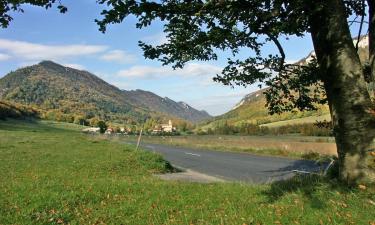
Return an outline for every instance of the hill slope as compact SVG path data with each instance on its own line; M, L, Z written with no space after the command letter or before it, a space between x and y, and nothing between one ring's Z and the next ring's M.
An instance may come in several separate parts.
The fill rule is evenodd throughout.
M328 106L322 106L318 111L295 112L284 113L279 115L269 115L268 110L266 106L266 99L263 93L266 90L264 89L251 93L247 95L230 111L220 116L215 117L214 119L204 125L202 129L208 128L212 128L224 123L227 123L231 125L238 126L244 123L254 124L259 125L271 123L275 122L315 116L325 115L329 113Z
M172 101L169 102L168 107L158 104L158 101L145 101L145 98L137 96L140 92L133 92L123 91L114 86L107 83L89 72L69 68L50 61L44 61L39 64L17 70L8 74L0 79L0 99L37 107L46 112L46 117L81 115L87 118L97 117L115 122L142 122L149 118L178 118L188 120L195 122L210 117L196 113L200 111L194 110L190 111L191 115L187 117L185 112L179 108L179 103ZM154 94L155 98L160 97Z
M257 91L247 95L230 111L226 113L211 120L211 122L207 123L203 126L203 129L217 126L219 124L226 122L232 125L239 125L243 123L260 124L258 125L288 120L293 120L301 118L306 118L306 120L299 120L301 124L304 121L312 123L310 118L322 118L322 120L328 118L329 111L328 106L322 106L319 110L315 111L306 112L288 113L284 113L280 115L269 115L266 106L266 99L263 93L265 89ZM361 61L365 63L368 58L368 36L361 36L359 44L359 53ZM308 55L295 63L299 65L304 65L311 61L314 56L315 58L315 52L313 51ZM355 45L358 39L354 39L353 41Z

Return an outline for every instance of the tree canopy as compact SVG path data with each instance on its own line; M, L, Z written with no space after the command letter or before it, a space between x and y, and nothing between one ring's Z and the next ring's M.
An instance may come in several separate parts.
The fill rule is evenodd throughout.
M102 12L103 19L97 21L101 31L105 33L107 25L122 22L127 16L132 15L139 19L135 26L142 28L149 26L156 21L161 21L164 25L164 29L168 42L157 46L139 42L146 58L157 59L165 65L171 65L175 68L182 68L186 62L193 60L205 61L218 59L218 51L230 51L232 56L228 58L226 67L213 79L226 85L247 85L257 83L265 83L268 87L266 94L269 109L271 113L279 113L295 109L304 110L316 110L316 104L329 104L339 158L338 162L340 178L348 183L354 183L366 181L375 182L375 168L373 157L369 155L369 151L375 152L372 142L375 137L375 108L371 99L367 83L374 80L375 68L375 18L374 14L375 4L374 0L316 0L312 1L298 0L238 0L234 1L212 0L205 1L197 0L186 1L172 0L155 1L115 0L99 0L99 4L106 4L109 8ZM316 58L306 64L286 64L286 55L279 38L287 38L292 36L301 37L308 33L312 36ZM366 16L368 16L369 53L365 68L361 63L358 52L358 45ZM354 23L360 23L355 46L348 26ZM266 55L261 51L266 44L273 44L279 53ZM244 49L249 52L248 57L242 59L238 54ZM354 17L354 21L348 20Z
M171 65L175 68L182 68L186 62L193 60L205 61L218 59L218 51L229 51L233 54L227 61L227 65L219 75L213 79L226 85L247 85L260 82L266 83L269 88L267 92L268 105L271 113L279 113L293 109L308 110L316 109L316 103L326 103L324 91L317 69L317 62L314 61L307 65L286 64L285 59L285 53L279 38L293 36L302 37L311 30L311 19L321 8L311 6L310 1L292 0L262 0L248 1L244 0L232 1L146 1L100 0L99 3L108 5L111 9L102 11L103 18L97 21L101 31L105 32L108 24L121 23L129 14L138 17L137 28L143 28L149 26L156 21L162 21L168 42L157 46L153 46L143 42L139 42L146 58L157 59L165 65ZM361 18L365 16L366 4L361 0L344 0L347 19L353 15ZM273 44L279 53L267 55L262 54L262 47L268 44ZM246 59L236 56L244 49L252 51Z
M161 20L164 24L164 29L168 42L155 47L140 41L139 45L143 49L145 58L156 59L167 65L171 65L175 68L182 68L186 62L194 60L206 61L218 59L219 50L231 52L232 57L227 59L227 66L213 79L226 85L240 85L244 86L260 82L265 84L269 87L266 93L270 113L279 113L295 109L304 110L316 110L316 104L324 104L328 101L324 98L325 94L317 68L317 61L304 65L286 64L285 59L285 53L279 38L293 36L302 37L311 30L311 19L320 8L311 6L310 1L292 0L261 0L249 1L245 0L229 1L216 0L204 1L174 1L97 0L98 4L108 5L108 9L102 11L102 18L96 21L99 26L100 31L105 32L108 24L121 23L128 15L134 15L139 19L135 26L140 29L149 26L154 22ZM23 12L22 5L27 4L48 8L56 4L61 13L65 13L68 9L58 0L17 0L13 1L0 1L0 25L5 29L13 19L10 14L11 11ZM345 7L346 17L355 16L354 21L347 21L352 24L362 22L366 14L366 0L343 0ZM267 55L262 54L262 47L268 44L273 44L279 53ZM236 57L244 49L252 51L247 58Z
M0 25L2 28L6 28L10 25L9 24L13 19L12 15L11 17L11 12L24 12L22 5L29 4L34 6L38 6L43 7L47 9L52 8L53 4L58 3L57 9L62 13L66 13L67 9L64 5L61 4L60 0L0 0Z

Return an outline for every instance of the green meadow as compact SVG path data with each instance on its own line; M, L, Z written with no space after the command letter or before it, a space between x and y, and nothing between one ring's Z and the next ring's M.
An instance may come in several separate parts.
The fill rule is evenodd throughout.
M332 181L317 177L298 177L292 180L263 185L255 185L244 183L219 183L203 184L161 180L152 174L169 172L173 168L160 156L149 152L135 151L135 147L95 136L85 135L80 132L81 127L70 124L42 121L24 121L9 120L0 122L0 224L155 224L328 224L375 224L375 187L347 188Z

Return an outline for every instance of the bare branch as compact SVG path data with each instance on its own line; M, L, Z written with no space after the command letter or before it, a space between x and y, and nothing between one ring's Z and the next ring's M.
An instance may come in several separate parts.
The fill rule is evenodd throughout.
M369 27L368 31L369 43L369 64L371 72L371 80L374 81L375 75L375 1L373 0L368 0L367 3L368 3L369 13Z
M357 16L353 19L355 20L349 21L347 22L349 22L349 26L352 26L353 24L353 23L357 22L357 20L358 16ZM360 22L358 22L358 23L359 23Z
M350 26L354 23L356 23L360 24L361 22L362 21L353 20L349 20L351 21L347 21L349 22L349 26ZM363 24L369 24L369 22L367 21L363 21Z
M281 44L277 38L278 37L276 37L272 35L268 34L268 36L274 43L277 47L281 56L281 60L279 64L279 71L277 72L281 72L284 68L285 58L286 58L284 50Z
M362 12L360 25L358 35L358 39L356 45L356 50L358 51L359 46L360 38L362 31L364 21L365 13L366 6L365 5L365 0L362 0L362 8L363 6Z

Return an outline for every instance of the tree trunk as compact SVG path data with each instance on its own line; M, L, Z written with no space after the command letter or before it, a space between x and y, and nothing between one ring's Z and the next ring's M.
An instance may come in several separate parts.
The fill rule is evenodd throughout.
M369 14L368 13L369 17L369 64L371 68L371 81L374 82L375 82L375 1L373 0L368 0Z
M316 53L319 66L321 70L321 78L324 83L331 112L332 120L334 127L334 133L338 150L340 179L350 184L365 182L375 182L375 176L374 159L370 153L373 149L372 142L375 136L375 116L372 103L367 89L362 66L358 55L354 46L346 19L344 4L342 0L317 0L311 8L316 10L311 13L310 23L313 42Z

